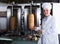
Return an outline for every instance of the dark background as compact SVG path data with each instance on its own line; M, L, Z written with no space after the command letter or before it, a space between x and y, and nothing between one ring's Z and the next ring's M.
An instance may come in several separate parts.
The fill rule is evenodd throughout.
M0 0L0 2L10 3L14 1L14 2L19 3L29 3L31 1L38 3L36 2L40 3L41 2L60 2L60 0Z

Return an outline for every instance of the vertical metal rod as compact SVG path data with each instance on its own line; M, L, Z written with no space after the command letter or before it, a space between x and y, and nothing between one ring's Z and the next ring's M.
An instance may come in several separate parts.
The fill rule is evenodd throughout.
M32 8L33 2L32 0L30 7L30 13L32 13Z
M12 6L12 17L13 15L13 4Z

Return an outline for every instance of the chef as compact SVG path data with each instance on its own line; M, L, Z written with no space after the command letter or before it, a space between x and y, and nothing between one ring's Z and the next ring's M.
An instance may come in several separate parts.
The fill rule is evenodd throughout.
M51 10L51 8L52 8L50 3L46 3L46 2L42 4L43 12L43 13L45 16L42 20L42 29L40 29L37 27L35 28L35 32L36 31L40 32L42 36L39 38L38 43L39 44L59 44L58 37L58 35L55 30L55 21L54 17L50 14Z

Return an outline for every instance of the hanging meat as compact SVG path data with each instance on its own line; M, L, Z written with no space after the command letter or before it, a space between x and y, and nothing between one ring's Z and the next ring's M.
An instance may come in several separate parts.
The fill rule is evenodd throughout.
M13 16L11 16L10 19L10 28L13 32L15 30L15 26L16 18Z
M29 29L33 30L34 24L34 14L30 13L32 14L29 14L27 18L28 19L27 22L28 20L28 25Z

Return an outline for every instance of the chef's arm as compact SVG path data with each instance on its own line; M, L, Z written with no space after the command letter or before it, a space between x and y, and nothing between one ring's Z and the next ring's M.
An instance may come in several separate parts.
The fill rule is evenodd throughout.
M41 26L37 27L35 27L35 31L36 31L41 34L42 34Z

